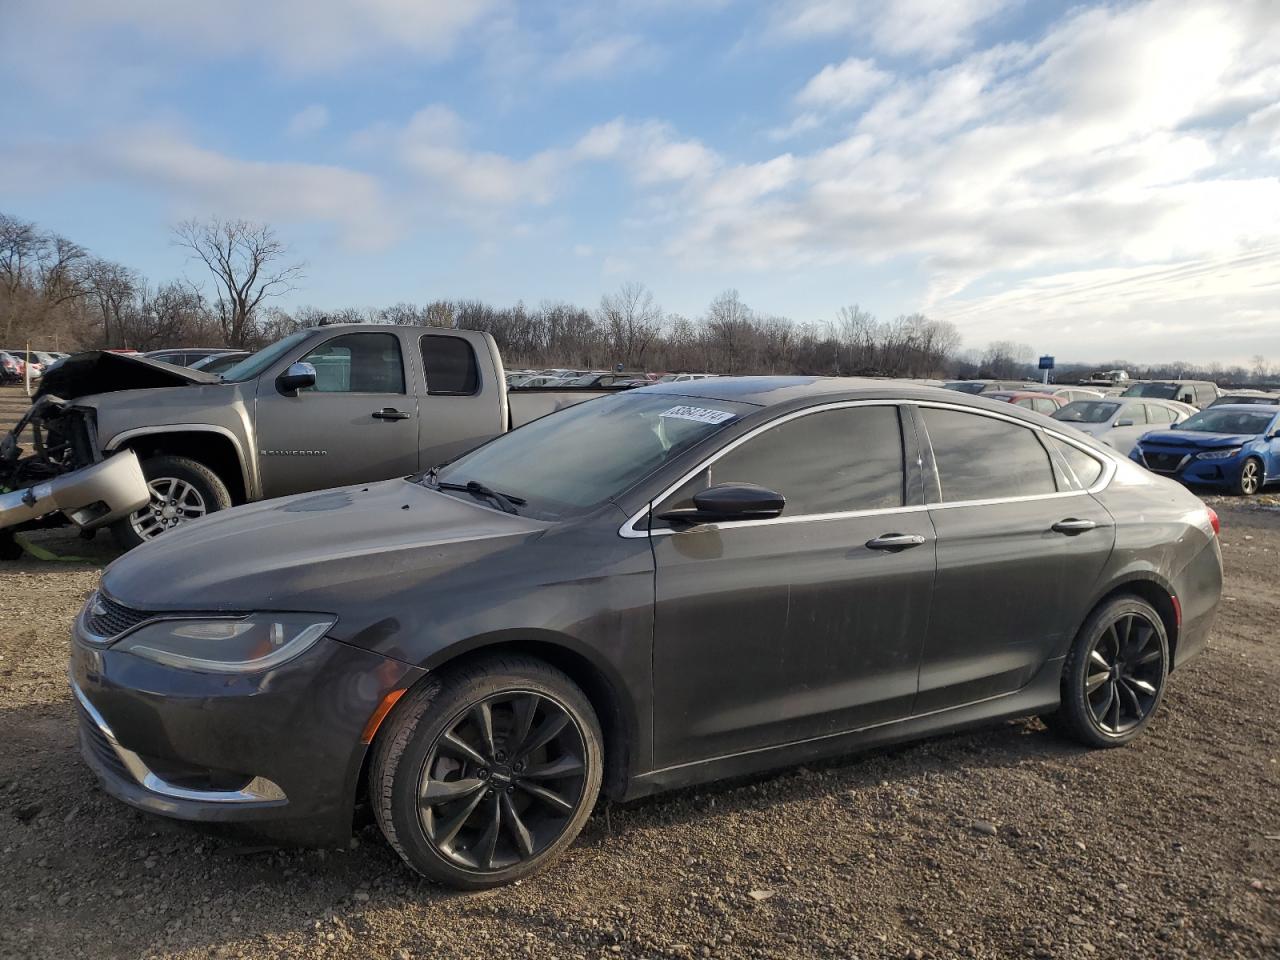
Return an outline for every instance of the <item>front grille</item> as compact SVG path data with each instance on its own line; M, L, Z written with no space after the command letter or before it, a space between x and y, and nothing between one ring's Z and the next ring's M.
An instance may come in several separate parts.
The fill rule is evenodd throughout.
M114 638L155 615L149 612L136 610L119 603L99 592L91 601L88 613L85 619L85 626L89 632L95 636L105 638Z
M1145 459L1149 468L1155 471L1173 473L1178 469L1184 458L1184 454L1176 453L1163 453L1145 452Z

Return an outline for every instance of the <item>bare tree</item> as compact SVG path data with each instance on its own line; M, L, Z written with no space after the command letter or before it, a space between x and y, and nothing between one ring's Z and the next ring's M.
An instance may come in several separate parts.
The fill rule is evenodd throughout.
M303 275L304 263L286 261L288 250L269 225L214 217L204 221L192 220L184 221L173 228L175 244L186 249L209 269L215 280L217 291L216 306L225 344L242 348L256 339L256 312L264 300L291 292Z
M142 283L133 271L119 264L102 259L93 259L85 270L85 284L90 298L97 307L102 323L102 345L107 347L124 345L121 336L128 312Z
M642 366L645 353L660 333L663 317L661 308L657 306L651 292L641 283L630 282L622 285L616 293L602 296L598 313L600 324L607 332L612 348L628 367Z

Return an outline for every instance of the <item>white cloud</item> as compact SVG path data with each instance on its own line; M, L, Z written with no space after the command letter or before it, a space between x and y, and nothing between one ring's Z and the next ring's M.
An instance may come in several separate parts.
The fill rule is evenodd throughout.
M1264 262L1228 280L1236 260L1280 241L1280 166L1277 161L1280 17L1269 0L1227 3L1155 0L1123 7L1075 11L1054 25L1040 43L1002 45L966 56L945 67L879 87L828 147L751 166L756 183L739 167L723 166L690 203L670 252L686 263L707 259L771 270L806 264L885 262L902 256L920 264L930 286L924 307L998 332L1014 302L1027 318L1057 318L1035 306L1044 289L1021 277L1042 273L1075 281L1102 268L1156 277L1154 264L1178 266L1130 297L1129 304L1160 316L1195 310L1198 297L1240 300L1280 321L1279 272ZM836 68L828 68L811 80L811 104L839 102ZM810 5L812 11L837 17L837 6ZM1197 267L1216 263L1210 285ZM1058 299L1082 310L1084 300ZM1257 281L1270 268L1269 286Z
M641 37L631 34L621 35L578 41L553 60L549 68L549 74L554 81L565 82L609 74L621 69L652 63L656 55Z
M796 97L798 103L805 106L829 109L846 109L861 104L873 93L890 83L890 75L878 69L873 60L852 57L839 64L830 64L810 79Z
M643 184L680 183L709 177L720 165L721 161L716 152L695 139L680 139L669 124L652 120L636 123L618 118L593 128L581 137L573 149L573 154L582 159L616 160L626 168L637 182Z
M790 0L775 7L770 27L771 35L797 39L847 34L868 42L878 51L893 56L917 55L929 59L945 57L970 46L978 27L1019 0L849 0Z
M300 138L310 136L325 128L329 122L330 118L328 109L320 104L312 104L299 111L291 117L286 127L286 135L291 137Z

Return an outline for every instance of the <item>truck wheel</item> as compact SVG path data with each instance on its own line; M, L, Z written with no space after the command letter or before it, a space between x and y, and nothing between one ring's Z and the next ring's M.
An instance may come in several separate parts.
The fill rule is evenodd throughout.
M205 515L231 506L230 494L222 480L206 466L189 458L159 454L143 461L141 467L151 492L151 502L141 509L112 525L113 536L120 547L127 550L159 536L168 531Z

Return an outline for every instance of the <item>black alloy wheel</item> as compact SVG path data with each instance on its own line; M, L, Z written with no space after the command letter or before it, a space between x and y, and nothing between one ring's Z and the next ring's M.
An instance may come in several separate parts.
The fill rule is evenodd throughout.
M1061 703L1057 713L1045 719L1048 725L1092 747L1109 747L1128 743L1145 728L1161 703L1169 668L1169 641L1163 621L1151 605L1136 596L1121 596L1104 603L1090 616L1074 642L1064 666Z
M1164 648L1155 626L1139 613L1128 613L1120 616L1095 640L1089 652L1085 675L1085 692L1091 716L1100 729L1110 736L1119 736L1143 722L1155 707L1164 678Z
M574 840L589 816L599 791L603 766L603 741L596 715L587 697L564 673L533 657L510 655L483 658L442 671L403 696L375 740L368 790L377 820L390 844L413 869L439 882L465 889L480 889L510 882L540 870Z
M437 740L423 767L420 780L421 822L424 832L439 853L466 869L485 871L504 870L537 856L562 834L582 800L586 778L586 747L582 731L565 706L530 689L496 694L469 707Z

